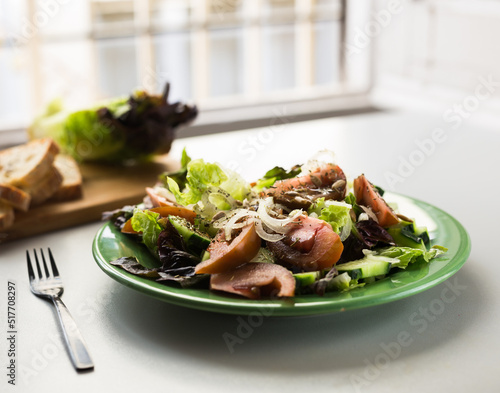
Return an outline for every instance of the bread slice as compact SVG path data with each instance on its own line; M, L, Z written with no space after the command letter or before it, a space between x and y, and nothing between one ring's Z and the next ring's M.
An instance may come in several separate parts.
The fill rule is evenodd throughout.
M27 188L34 187L39 180L47 174L52 165L55 157L59 152L59 146L50 138L44 138L42 139L34 140L23 145L17 146L0 151L0 183L12 185L21 188Z
M24 191L16 187L6 184L0 184L0 202L10 205L15 208L23 211L27 211L30 205L31 199L30 195Z
M0 202L0 231L8 229L9 227L13 225L15 216L14 214L14 210L12 206L2 202Z
M52 165L41 179L40 179L33 185L24 189L31 197L31 206L37 205L47 200L55 194L60 187L63 181L63 177L56 168Z
M62 176L63 180L61 185L59 188L51 198L51 200L58 201L65 201L77 199L82 197L82 176L78 164L71 156L60 154L55 157L54 166Z

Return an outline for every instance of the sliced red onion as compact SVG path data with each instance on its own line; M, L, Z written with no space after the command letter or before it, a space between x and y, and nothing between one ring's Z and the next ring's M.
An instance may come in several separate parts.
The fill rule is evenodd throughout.
M272 196L267 198L259 202L259 206L257 212L263 224L273 231L282 234L286 234L291 228L287 226L289 224L295 221L299 216L303 214L303 210L297 210L291 213L287 218L281 219L274 218L270 216L268 210L272 209L274 205Z
M260 238L268 242L276 242L282 240L285 236L281 234L273 234L269 233L264 230L262 222L259 220L255 220L255 225L256 231Z
M231 238L232 230L240 228L244 226L238 225L237 222L241 219L249 216L249 211L246 209L239 209L235 214L231 216L231 217L224 227L225 233L225 238L228 242ZM246 222L244 223L248 224L248 219L244 221Z

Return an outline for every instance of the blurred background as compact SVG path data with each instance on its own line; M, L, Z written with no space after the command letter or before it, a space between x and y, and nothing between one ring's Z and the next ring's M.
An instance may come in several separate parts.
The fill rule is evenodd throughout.
M500 1L485 0L0 0L0 138L4 141L23 141L24 135L22 131L51 100L60 97L69 108L85 107L100 99L128 94L136 88L160 93L168 80L171 84L171 99L198 104L201 113L194 126L179 135L185 136L265 125L283 115L289 121L343 115L368 111L416 108L443 113L475 92L482 85L483 96L488 92L488 100L477 105L473 101L463 103L487 122L493 120L500 104L500 53L496 39L500 33Z

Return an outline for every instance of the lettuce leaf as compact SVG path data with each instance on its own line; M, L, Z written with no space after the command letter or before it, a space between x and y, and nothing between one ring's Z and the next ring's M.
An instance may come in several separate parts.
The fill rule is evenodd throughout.
M315 294L322 296L327 292L337 291L341 292L345 292L355 288L361 287L365 285L364 283L358 283L358 280L351 278L347 272L340 274L338 272L335 268L332 268L326 275L324 278L322 278L313 284L312 289Z
M178 171L172 172L166 172L160 175L160 180L164 185L164 186L168 188L168 184L167 177L173 178L178 185L180 189L184 189L186 185L187 167L190 161L191 161L191 157L187 153L185 147L182 152L181 161L181 167Z
M207 163L202 159L192 160L188 165L188 172L186 177L190 190L196 195L200 194L208 188L208 186L220 186L222 182L223 182L229 178L220 167L220 166L214 163Z
M156 256L158 255L158 238L160 234L163 229L158 220L160 216L158 213L147 210L143 210L136 208L133 215L131 219L131 223L133 230L142 233L142 241L151 252Z
M410 264L418 262L424 262L428 263L432 259L437 257L441 255L447 251L447 249L443 247L439 246L434 246L428 251L420 249L405 247L394 246L377 250L376 256L377 255L398 259L400 262L393 263L391 267L396 267L404 269Z
M301 171L301 166L295 164L288 172L283 168L279 166L276 166L270 170L266 172L266 173L262 178L258 180L254 188L256 191L260 191L263 189L271 187L276 181L295 177L299 175Z
M152 279L158 282L162 282L175 283L184 288L201 287L208 289L209 279L209 275L205 274L186 274L188 275L176 274L180 271L173 272L170 270L166 270L162 267L150 268L146 268L140 264L136 257L123 257L109 263L116 266L117 266L132 274L142 277Z
M73 156L83 160L97 160L115 156L125 147L126 141L126 136L115 127L111 127L99 119L98 111L93 110L83 110L71 113L66 117L64 125L65 131L58 142Z
M338 263L342 263L363 258L363 250L370 250L376 247L384 246L395 245L394 241L388 232L372 219L357 221L351 228L351 233L343 243L344 245L344 250Z
M154 278L159 278L160 276L158 272L158 268L149 268L145 267L140 263L136 257L129 256L131 257L122 257L109 263L113 265L121 267L121 268L130 273L141 277Z
M348 224L351 219L349 213L351 209L351 205L341 202L334 201L330 200L325 200L325 198L320 198L309 208L308 212L309 214L314 213L318 214L318 218L325 221L331 225L333 230L337 233L340 233L342 227Z
M229 193L231 197L237 200L242 201L247 198L250 193L251 189L249 183L245 180L236 172L228 169L224 169L227 179L220 184L220 188L225 191Z
M179 185L172 177L167 176L167 183L168 187L175 197L178 203L185 205L194 204L201 200L202 194L211 186L217 187L228 178L222 169L217 164L207 163L202 159L189 161L187 168L185 189L182 191Z
M191 160L187 165L186 183L183 190L177 181L168 175L166 179L168 188L174 195L177 202L183 205L195 204L201 200L204 194L208 194L213 193L215 198L210 200L220 209L226 210L230 208L222 194L225 194L236 200L242 201L248 196L251 190L250 185L236 172L221 168L217 163L206 163L203 159ZM222 190L222 193L214 193L214 190Z
M360 214L364 212L358 204L357 205L356 198L352 192L346 196L344 201L352 206L352 208L356 216L356 218L359 217Z
M386 229L382 227L375 221L371 219L359 221L355 224L355 229L357 232L358 238L360 238L367 248L371 249L377 245L381 242L390 245L395 245L394 239L392 237Z
M53 138L65 152L72 155L80 161L99 161L120 163L129 160L144 160L156 154L163 154L169 152L177 128L181 125L190 123L196 117L198 112L196 106L189 106L178 102L168 103L169 84L167 84L164 93L160 95L151 95L144 91L136 91L128 97L118 97L75 111L63 110L60 100L52 102L42 115L36 117L28 130L31 139L40 138L48 136Z

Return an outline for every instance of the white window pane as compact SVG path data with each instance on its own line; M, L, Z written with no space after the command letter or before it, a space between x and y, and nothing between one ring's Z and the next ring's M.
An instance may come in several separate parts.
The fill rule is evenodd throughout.
M295 8L295 0L264 0L261 4L261 15L263 18L276 17L294 18Z
M92 72L93 68L92 63L92 46L90 42L85 40L78 41L45 43L40 46L40 55L41 63L39 67L42 80L42 100L45 104L56 98L61 98L68 107L84 107L92 103L95 98L93 93L97 86L97 82Z
M31 32L30 27L31 21L26 17L27 11L26 3L24 1L14 0L0 0L0 35L4 36L10 41L16 41L20 40L24 41Z
M24 50L20 48L0 48L0 126L6 123L10 124L17 123L23 124L30 117L31 103L32 98L30 92L28 70L29 68L28 59Z
M222 29L209 31L210 41L209 47L210 49L210 96L216 96L233 95L242 93L243 89L243 75L244 69L242 47L242 33L241 29Z
M316 22L314 26L314 51L315 57L314 72L315 78L314 83L318 85L332 84L339 81L339 36L340 30L338 22L329 21L327 22Z
M192 98L191 71L191 52L190 37L189 33L169 33L169 34L154 36L153 41L155 56L155 68L148 71L145 86L146 90L151 90L150 85L159 92L162 92L167 81L170 83L169 101L185 101Z
M267 26L263 27L262 32L261 51L262 49L262 87L264 91L271 91L292 88L295 83L295 63L294 36L294 25L285 25L283 26Z
M167 81L171 83L170 100L195 100L201 105L218 107L233 103L238 104L282 97L288 99L295 90L300 94L308 89L322 91L335 87L339 80L340 0L261 0L257 1L225 0L188 1L184 0L0 0L0 86L9 89L0 91L0 116L32 118L34 110L38 111L53 98L62 97L68 106L83 106L100 98L126 95L140 87L157 94L163 90ZM366 56L360 55L348 65L349 88L354 88L353 81L364 84L369 76L368 50ZM27 54L20 60L5 51L10 47ZM32 8L32 15L28 15L28 5Z
M122 38L118 39L109 39L96 41L98 79L101 95L107 97L111 97L131 94L129 93L141 85L137 79L138 72L137 71L135 40L132 38Z
M151 18L153 26L158 29L169 28L167 29L184 28L188 24L190 15L189 2L182 0L167 0L159 1L157 0L152 3L151 14Z
M81 33L87 31L90 27L90 3L86 0L73 0L60 2L56 0L35 1L36 6L35 13L31 18L37 24L42 35L49 34L62 34Z

